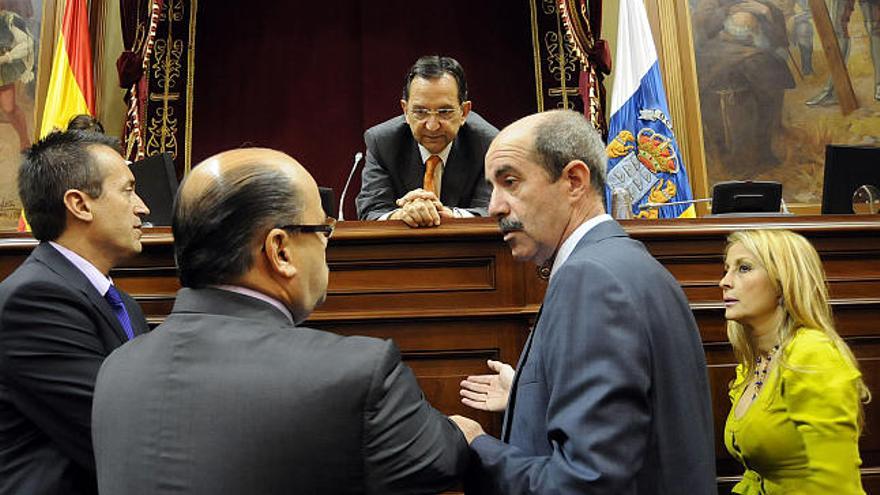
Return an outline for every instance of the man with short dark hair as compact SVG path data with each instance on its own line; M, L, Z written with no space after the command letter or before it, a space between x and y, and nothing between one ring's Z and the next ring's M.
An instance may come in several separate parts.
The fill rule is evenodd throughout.
M603 206L606 161L605 148L598 133L583 116L571 111L553 111L525 117L504 129L493 142L485 160L486 176L493 188L488 212L498 220L515 259L552 267L542 309L522 353L515 375L510 367L492 360L489 365L498 374L469 377L462 384L463 403L481 410L506 410L501 440L486 435L478 423L460 416L453 417L468 439L489 490L505 494L715 494L713 431L708 379L700 337L685 295L675 280L638 242L633 240L606 214Z
M18 269L0 284L0 494L47 494L72 495L97 493L90 427L92 397L96 375L105 356L122 343L149 329L140 308L128 295L113 286L108 271L127 258L141 251L141 217L150 212L135 192L133 176L112 138L91 132L75 131L52 133L25 152L18 179L19 193L34 236L40 243Z
M416 61L407 74L400 103L403 114L371 128L364 135L368 154L362 176L362 187L357 199L358 217L363 220L399 219L412 227L438 226L443 218L485 216L489 193L483 174L483 157L498 130L471 110L464 70L454 58L439 56L425 56Z
M237 149L211 157L187 175L176 201L173 224L175 250L182 286L170 316L157 330L118 349L105 361L96 384L93 427L99 486L102 493L134 495L159 494L223 495L309 493L436 493L450 486L465 467L468 452L464 437L453 424L426 402L409 367L403 365L394 342L364 337L345 337L298 326L325 299L328 277L325 250L335 222L324 215L315 181L299 163L281 152L265 149Z
M95 132L103 134L105 131L103 126L99 120L89 114L77 114L70 119L67 126L67 130L82 130Z

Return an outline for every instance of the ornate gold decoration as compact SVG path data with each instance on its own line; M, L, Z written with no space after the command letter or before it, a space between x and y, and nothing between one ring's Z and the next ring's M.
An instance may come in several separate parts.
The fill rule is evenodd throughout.
M135 82L129 90L129 107L127 113L127 133L125 137L126 149L126 157L138 160L146 157L145 152L141 109L139 105L139 82ZM138 22L133 52L142 52L144 75L147 88L149 85L149 74L148 70L153 51L160 14L160 6L156 0L150 0L150 16L148 25Z
M186 105L184 149L185 156L184 171L186 175L191 169L192 124L192 118L194 83L195 61L196 22L197 16L197 0L190 0L190 25L188 51L187 73L186 96Z
M603 129L605 124L602 120L602 103L599 99L599 81L596 67L589 59L589 55L594 49L595 44L585 0L557 0L559 16L565 29L565 37L568 45L572 47L573 56L579 61L582 69L586 74L586 87L580 89L586 92L585 98L589 103L589 108L586 112L596 128Z
M175 0L168 0L166 7L162 12L160 19L162 21L166 21L170 17L171 22L181 22L184 17L184 5L183 0L173 1Z
M563 17L565 4L562 0L530 0L533 52L536 83L536 94L539 112L551 105L558 108L579 109L582 101L579 88L581 69L579 65L584 65L587 51L581 51L567 32L569 28L565 26ZM586 90L598 109L602 106L598 98L598 91L589 86ZM544 104L547 98L553 100L553 104ZM573 6L579 0L571 0ZM596 111L591 114L602 115Z
M149 100L155 102L162 102L150 119L148 137L146 145L146 153L150 155L165 152L169 152L176 160L178 152L178 143L176 135L178 128L178 121L173 108L168 104L181 98L179 91L173 91L181 77L181 60L184 50L184 40L174 38L174 24L183 21L184 5L182 0L169 0L163 10L164 18L168 19L167 26L167 34L165 39L156 40L154 49L155 55L152 64L152 73L157 85L162 89L161 93L150 92Z
M565 43L565 38L560 38L559 34L555 32L546 32L544 41L547 52L546 60L549 69L555 80L566 83L572 80L572 75L577 69L576 64L577 60L573 46L569 43Z
M149 137L146 146L149 155L168 151L176 158L176 152L178 148L178 144L176 136L178 128L178 120L174 113L174 108L169 106L166 101L165 105L156 109L155 115L151 118L148 130Z
M533 59L535 74L536 93L537 103L537 110L540 112L544 110L543 86L542 75L540 60L539 35L537 16L536 0L531 0L530 4L531 24L532 37Z
M153 77L161 87L175 87L181 74L181 60L184 48L184 43L182 39L172 40L168 40L157 40L155 46L155 57L153 65ZM171 42L172 50L167 50L169 41Z

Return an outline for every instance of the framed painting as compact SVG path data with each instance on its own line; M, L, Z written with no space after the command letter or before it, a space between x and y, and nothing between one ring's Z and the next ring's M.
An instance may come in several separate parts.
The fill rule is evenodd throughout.
M34 132L36 82L39 65L39 53L42 10L42 0L0 0L0 229L14 229L17 223L21 207L18 197L16 180L21 150L30 145Z
M676 122L687 122L682 150L694 179L694 197L708 197L712 184L728 180L771 180L783 183L783 197L790 210L797 213L819 213L826 144L880 145L880 3L851 0L829 0L825 3L807 0L647 0L667 89ZM833 55L829 51L836 40L843 62L834 80L843 72L855 95L855 108L840 103L832 79ZM817 14L830 21L829 28L820 33Z

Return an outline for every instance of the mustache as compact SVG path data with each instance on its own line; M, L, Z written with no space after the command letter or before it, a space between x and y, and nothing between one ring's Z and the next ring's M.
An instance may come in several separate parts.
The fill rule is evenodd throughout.
M505 218L501 218L498 222L500 228L504 234L511 232L520 231L524 230L524 226L520 221L513 219Z

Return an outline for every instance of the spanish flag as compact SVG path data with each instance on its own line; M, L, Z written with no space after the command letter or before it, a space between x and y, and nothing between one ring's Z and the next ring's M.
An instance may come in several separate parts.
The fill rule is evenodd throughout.
M74 116L80 114L95 115L95 92L91 46L88 22L88 0L66 0L61 32L56 45L40 131L40 138L57 129L66 129L67 122Z
M72 117L79 114L95 115L95 92L91 45L88 21L88 0L66 0L61 30L54 53L49 84L39 134L41 138L55 130L64 130ZM18 231L31 231L22 211L18 227Z

